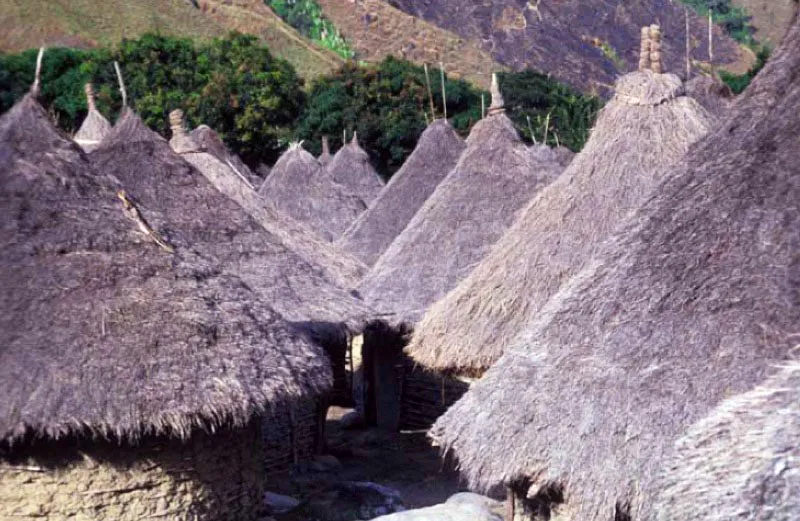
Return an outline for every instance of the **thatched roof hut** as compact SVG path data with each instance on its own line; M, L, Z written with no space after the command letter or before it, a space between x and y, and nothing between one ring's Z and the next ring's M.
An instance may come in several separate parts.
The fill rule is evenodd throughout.
M540 192L520 213L513 225L481 263L448 295L434 304L417 327L408 348L413 358L424 365L442 371L480 373L496 361L504 349L558 289L578 271L622 220L644 203L652 191L694 142L710 130L711 116L693 100L683 95L682 80L671 74L658 74L646 70L629 73L618 81L616 93L599 115L589 141L560 177Z
M697 101L711 114L722 117L726 115L734 99L734 94L730 88L718 78L706 75L697 75L686 82L686 94Z
M271 201L279 211L307 225L329 241L336 239L366 208L366 204L358 197L348 193L342 185L335 183L322 166L312 155L302 148L302 143L294 143L278 160L270 174L259 189L259 194Z
M354 134L351 142L343 146L334 156L330 162L325 168L325 173L337 184L341 185L344 189L345 194L354 196L360 199L366 207L370 206L383 187L383 183L370 163L368 154L359 146L357 134Z
M520 139L510 119L503 112L498 112L476 123L466 142L467 147L455 167L436 188L403 230L385 251L358 287L365 299L382 312L395 314L392 320L415 322L430 304L443 296L471 271L513 221L517 211L564 169L556 162L539 160Z
M189 137L206 152L210 154L233 169L256 188L261 184L262 178L251 170L239 157L228 149L217 132L206 125L201 125L188 133Z
M252 216L232 199L245 196L248 192L235 186L238 176L213 156L201 151L193 151L190 138L184 135L183 157L174 152L169 143L147 127L135 113L127 111L106 139L89 157L99 170L111 172L124 184L130 195L145 207L160 210L174 227L169 232L172 241L189 245L219 260L224 268L236 274L288 319L339 322L350 319L357 323L365 312L364 304L349 292L357 270L344 271L350 261L336 254L321 240L293 233L300 226L258 201L248 200L252 206L259 206L263 215Z
M753 390L724 401L711 414L694 424L676 444L675 455L667 468L657 508L659 521L717 521L739 519L771 521L788 521L800 519L800 387L800 364L792 362Z
M352 253L369 266L373 265L394 239L404 228L440 182L455 166L465 147L464 142L446 120L435 120L422 134L417 145L400 170L396 173L367 210L347 229L337 243L342 249Z
M656 479L679 436L726 397L746 391L762 381L771 365L786 358L797 343L800 283L800 164L796 159L797 137L800 133L800 23L796 25L721 126L695 145L642 207L580 272L551 299L494 366L435 424L431 435L457 458L471 485L482 488L505 482L545 509L561 498L576 520L594 521L629 515L632 521L651 519L659 487Z
M88 82L85 86L85 90L87 101L88 113L81 126L73 139L84 151L88 152L94 149L105 137L111 130L111 126L107 119L98 111L96 106L93 88Z
M129 520L168 515L206 519L256 519L265 483L252 453L259 448L253 418L289 402L326 392L331 383L330 368L321 350L290 326L238 278L221 272L185 240L178 229L190 223L177 222L119 189L115 169L95 170L77 146L51 126L44 109L29 95L0 119L0 215L0 261L3 292L0 301L0 489L0 519L89 518Z

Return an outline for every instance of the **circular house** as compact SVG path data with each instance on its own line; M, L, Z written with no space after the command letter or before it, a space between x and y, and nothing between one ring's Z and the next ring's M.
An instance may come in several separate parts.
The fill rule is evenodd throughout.
M3 289L0 299L0 485L0 519L112 519L118 521L146 519L251 520L259 518L265 482L261 452L263 416L283 406L328 392L331 384L330 366L323 352L260 300L238 277L223 273L212 259L181 243L172 242L168 231L176 227L161 213L137 203L110 174L94 168L76 146L51 125L43 108L29 94L0 120L0 276Z

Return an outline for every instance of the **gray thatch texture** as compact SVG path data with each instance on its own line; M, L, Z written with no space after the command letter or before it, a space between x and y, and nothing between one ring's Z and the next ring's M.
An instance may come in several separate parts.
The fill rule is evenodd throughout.
M294 235L290 220L274 211L269 216L267 206L261 201L249 201L267 215L260 219L249 214L234 199L258 195L243 186L240 178L212 155L202 152L190 152L191 146L183 146L185 160L170 148L170 144L145 126L136 114L128 111L98 149L88 156L99 170L111 172L123 183L130 195L144 207L161 211L174 228L167 230L171 241L189 245L220 261L222 268L239 276L267 302L290 320L304 320L359 323L365 312L364 304L350 293L352 279L346 276L316 248L326 244L320 239L305 245L306 253L295 246L305 237ZM184 141L191 144L191 139L184 135Z
M455 166L461 154L465 148L465 144L446 120L436 120L425 130L413 152L366 211L347 229L337 243L341 249L352 253L368 266L372 266L400 232L401 232L439 183Z
M798 23L737 104L729 118L706 138L697 143L642 207L586 267L557 293L496 364L433 426L432 435L459 459L461 468L474 486L485 488L497 483L530 481L529 495L546 502L552 488L562 488L567 509L582 521L607 521L628 508L632 521L651 519L659 487L655 479L669 457L675 440L727 396L746 391L762 381L771 365L786 358L796 345L800 310L800 164L797 160L797 139L800 134L800 27Z
M0 439L5 444L32 433L56 438L78 430L135 439L147 432L167 432L173 436L187 436L193 427L209 428L226 423L243 426L251 416L284 400L325 392L331 384L331 372L323 352L290 327L236 277L225 275L184 241L182 227L194 225L185 219L177 223L145 203L125 209L113 174L124 173L130 155L123 155L96 171L76 145L57 132L37 102L28 95L0 120L0 287ZM139 175L151 172L186 181L187 166L170 171L153 162L137 162ZM115 154L127 147L145 153L157 145L140 142L114 149ZM153 242L154 235L167 239L175 251L171 254Z
M710 415L693 425L676 444L675 455L667 468L657 509L659 521L795 521L800 518L800 365L795 361L754 389L722 402Z
M383 183L370 163L368 154L360 147L356 135L354 135L351 142L341 148L334 156L324 170L333 182L342 186L345 194L354 196L361 200L365 207L369 207L383 187Z
M349 194L343 186L335 183L314 157L302 148L301 143L295 143L285 152L274 166L270 174L259 189L259 194L271 201L277 209L289 216L307 225L329 241L336 239L367 207L359 197Z
M686 82L686 91L687 95L693 98L712 114L722 117L726 115L734 99L734 94L727 85L717 78L705 75L698 75Z
M257 188L262 181L262 178L251 170L239 157L228 149L218 134L212 129L206 125L200 125L188 134L191 139L196 143L206 152L212 155L220 161L234 169L252 185Z
M448 295L434 304L415 330L408 351L416 361L435 369L462 372L478 372L486 369L499 358L503 350L557 290L577 272L622 221L645 202L652 191L684 155L691 144L710 131L711 117L693 99L677 94L683 87L676 76L654 74L650 70L632 73L620 79L616 95L602 110L586 146L559 178L540 192L524 209L517 220L481 263ZM648 92L649 99L666 101L650 105L625 88L631 85ZM557 156L556 152L540 145L537 153Z
M452 172L442 181L405 228L386 250L358 287L367 302L374 305L378 311L395 314L394 320L415 322L429 305L441 297L469 273L513 222L517 211L564 169L559 164L548 161L540 161L520 139L510 119L501 113L488 117L476 124L467 140L467 147Z
M85 84L85 92L87 100L88 113L81 126L73 139L84 151L88 152L94 149L105 137L111 130L111 126L107 119L97 110L95 102L94 92L91 83Z

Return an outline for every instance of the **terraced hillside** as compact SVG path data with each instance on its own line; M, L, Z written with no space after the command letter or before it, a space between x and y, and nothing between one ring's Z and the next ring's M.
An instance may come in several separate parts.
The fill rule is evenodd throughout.
M335 70L342 63L335 54L320 49L298 34L275 15L258 0L199 0L196 7L189 0L0 0L0 50L13 52L43 45L58 46L93 47L103 45L112 45L124 37L134 37L149 31L169 35L205 39L224 34L233 29L258 35L267 43L276 55L286 58L307 78Z
M398 10L382 0L318 0L326 18L330 19L356 51L358 60L378 61L391 54L418 63L436 64L443 62L448 73L468 80L485 88L489 86L490 72L506 69L475 42L462 38L451 32Z

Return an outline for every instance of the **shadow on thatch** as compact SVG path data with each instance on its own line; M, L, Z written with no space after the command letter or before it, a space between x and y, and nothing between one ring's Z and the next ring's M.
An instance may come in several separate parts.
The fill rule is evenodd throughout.
M440 182L455 166L465 147L463 142L446 120L436 120L423 133L413 152L372 203L344 233L337 243L340 248L353 254L368 266L373 265L394 239L404 228Z
M690 145L709 131L712 123L711 116L693 100L682 95L683 86L678 76L641 71L626 75L619 80L615 97L601 111L588 142L560 177L540 192L520 213L518 218L477 267L445 297L434 304L416 329L408 350L417 361L436 370L471 373L484 371L499 358L505 348L557 290L578 271L622 220L644 203L660 181L669 175L671 167L683 157ZM539 147L543 153L555 154L545 147Z
M652 196L571 282L562 287L486 375L433 426L432 437L459 460L460 468L473 486L483 488L528 477L534 487L561 483L573 518L588 521L611 520L618 505L629 505L632 520L652 519L660 487L657 476L671 456L675 440L728 396L747 391L762 381L772 366L790 356L796 346L800 309L800 207L800 166L796 154L800 123L800 23L796 22L791 32L721 125L697 144L654 191Z
M4 227L0 249L3 295L0 299L0 438L6 444L30 435L58 438L77 432L135 440L150 434L165 433L186 439L195 428L246 424L251 417L290 399L320 395L331 387L331 371L323 352L287 323L236 277L220 273L214 261L197 253L182 228L198 224L158 212L153 187L129 177L131 190L136 189L135 213L128 212L118 199L119 179L127 171L159 175L178 184L188 182L189 166L163 151L167 143L125 123L118 133L126 139L118 146L97 151L94 165L48 121L45 111L29 95L0 119L0 210ZM175 253L163 251L144 230L148 229L175 244Z

